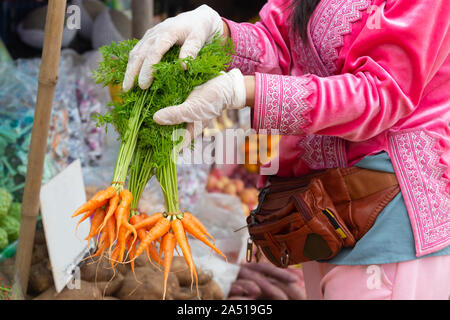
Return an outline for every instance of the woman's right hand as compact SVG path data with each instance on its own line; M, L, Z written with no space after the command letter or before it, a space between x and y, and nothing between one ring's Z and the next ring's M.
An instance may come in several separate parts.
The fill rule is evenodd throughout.
M186 12L165 20L154 27L148 30L142 39L137 44L130 53L126 72L123 84L124 91L130 90L134 85L136 78L139 74L138 83L143 90L149 88L153 79L152 72L153 74L152 65L159 63L164 54L175 44L181 45L181 49L179 57L182 59L189 56L195 58L200 50L207 42L211 41L215 34L224 35L224 23L218 13L206 5L203 5L194 10Z

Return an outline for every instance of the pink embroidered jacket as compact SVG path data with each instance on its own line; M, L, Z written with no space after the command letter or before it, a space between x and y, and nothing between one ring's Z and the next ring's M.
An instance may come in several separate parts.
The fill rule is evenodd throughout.
M322 0L316 8L308 24L308 39L305 43L293 33L290 23L290 0L269 0L260 13L261 21L255 24L237 23L224 19L227 23L236 46L236 53L231 67L237 67L245 74L256 74L256 91L253 121L253 129L278 129L284 136L281 142L279 176L304 175L314 169L351 166L366 156L383 151L388 152L399 180L414 234L417 257L440 250L450 244L450 185L449 181L450 143L450 0Z

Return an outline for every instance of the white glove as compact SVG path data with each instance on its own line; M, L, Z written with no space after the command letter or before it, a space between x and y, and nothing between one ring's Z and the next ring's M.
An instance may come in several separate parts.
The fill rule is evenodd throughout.
M213 119L221 115L223 110L228 109L240 109L245 107L246 99L246 92L245 88L244 77L239 69L233 69L195 88L188 97L182 104L175 106L170 106L160 110L155 113L153 118L155 122L161 125L171 125L183 123L192 123L195 121L204 121Z
M152 74L152 65L159 63L164 54L175 44L182 45L179 58L183 59L189 56L195 58L202 47L213 39L214 35L218 33L223 36L223 23L219 14L205 4L194 10L186 12L165 20L154 27L148 30L142 39L137 44L130 53L126 73L124 78L123 87L124 91L130 90L134 85L135 80L139 73L138 84L143 89L147 89L151 84L153 79Z

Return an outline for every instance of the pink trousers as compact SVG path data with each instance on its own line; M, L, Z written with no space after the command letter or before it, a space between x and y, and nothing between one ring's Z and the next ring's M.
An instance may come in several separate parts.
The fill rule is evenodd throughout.
M345 266L314 262L302 263L306 289L308 299L317 300L435 300L446 300L450 298L450 255L429 257L403 262L377 265Z

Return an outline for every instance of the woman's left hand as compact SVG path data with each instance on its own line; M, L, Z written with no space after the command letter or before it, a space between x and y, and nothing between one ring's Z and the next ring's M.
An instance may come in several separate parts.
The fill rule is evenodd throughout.
M184 103L174 106L170 106L156 112L153 117L156 123L163 125L172 125L184 123L192 123L196 121L207 121L219 117L225 109L240 109L246 106L246 88L243 75L239 69L233 69L199 86L193 90Z

